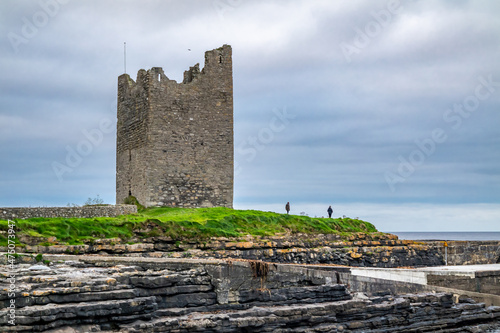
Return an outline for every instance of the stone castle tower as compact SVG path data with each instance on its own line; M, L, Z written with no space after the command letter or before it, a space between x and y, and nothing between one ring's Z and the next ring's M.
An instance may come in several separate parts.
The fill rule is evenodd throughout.
M232 49L228 44L205 53L205 65L201 72L198 63L184 73L184 79L181 84L169 79L160 67L154 67L148 71L140 69L135 83L127 73L118 77L116 204L122 203L126 197L133 194L144 206L206 207L221 206L232 207L233 197L233 95L232 72Z

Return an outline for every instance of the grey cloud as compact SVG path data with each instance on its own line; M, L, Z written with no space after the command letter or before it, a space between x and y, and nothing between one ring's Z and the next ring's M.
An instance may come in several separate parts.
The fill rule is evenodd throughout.
M37 1L5 1L0 4L0 70L2 74L0 108L0 188L11 190L0 198L0 204L19 205L82 203L88 197L98 194L109 202L114 201L114 132L110 132L71 173L66 173L62 182L57 179L51 165L53 161L65 162L68 145L74 149L86 138L82 131L98 128L101 119L115 120L117 76L123 73L123 42L127 42L127 72L134 78L140 68L163 67L168 77L180 81L184 70L198 62L203 66L203 52L226 43L233 45L235 129L235 158L241 169L235 180L235 204L248 203L265 205L282 201L359 203L396 205L423 202L454 204L498 202L498 138L500 86L467 117L444 120L446 111L474 94L480 78L492 75L494 82L500 82L500 70L497 57L500 45L499 5L493 2L401 1L401 10L347 62L341 43L353 43L357 31L376 21L375 14L387 9L388 2L353 1L345 2L317 1L219 1L215 7L213 1L83 1L73 0L61 6L53 17L15 53L7 36L9 32L20 33L24 17L30 20L41 8ZM415 142L429 139L436 128L442 128L447 137L392 192L383 175L389 171L397 174L401 156L406 159L419 147ZM284 108L296 117L281 130L273 132L272 140L262 134L275 116L272 110ZM254 138L261 147L257 149L248 138Z

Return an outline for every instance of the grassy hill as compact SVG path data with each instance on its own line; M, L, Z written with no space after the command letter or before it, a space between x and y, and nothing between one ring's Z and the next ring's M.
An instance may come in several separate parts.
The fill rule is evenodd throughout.
M162 236L171 238L175 240L192 239L206 239L212 237L239 237L247 235L258 236L269 236L279 234L292 234L296 233L317 234L346 234L354 232L368 233L377 231L373 225L364 221L347 218L333 219L281 214L252 210L237 210L223 207L213 208L171 208L163 207L145 209L136 214L111 218L107 217L95 218L34 218L23 220L16 220L16 240L19 244L19 238L32 237L47 245L56 241L60 244L80 244L97 239L108 238L120 238L125 241L132 240L136 241L141 238ZM6 220L0 220L0 246L6 246L8 225Z

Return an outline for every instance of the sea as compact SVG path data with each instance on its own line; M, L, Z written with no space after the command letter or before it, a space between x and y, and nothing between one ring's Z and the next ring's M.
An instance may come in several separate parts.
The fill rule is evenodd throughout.
M392 234L397 235L399 239L408 240L443 240L450 241L454 240L461 241L500 241L500 232L387 232Z

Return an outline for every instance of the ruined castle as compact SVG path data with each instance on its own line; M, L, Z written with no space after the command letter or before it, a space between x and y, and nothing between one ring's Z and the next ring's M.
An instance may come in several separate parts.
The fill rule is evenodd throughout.
M184 72L183 83L178 83L168 78L160 67L154 67L147 71L143 69L139 70L136 81L132 80L128 74L122 74L118 79L116 204L123 203L128 196L135 196L142 205L149 206L197 207L208 207L219 206L232 207L233 196L233 102L232 65L232 49L228 44L219 48L206 52L204 68L200 71L199 63Z

